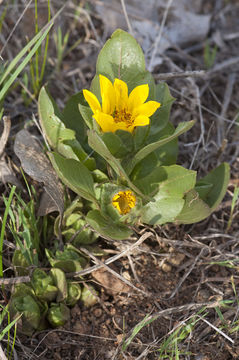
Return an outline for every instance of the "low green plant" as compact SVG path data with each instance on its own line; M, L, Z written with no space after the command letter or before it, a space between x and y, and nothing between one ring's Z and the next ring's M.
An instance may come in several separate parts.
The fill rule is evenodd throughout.
M144 55L139 45L132 36L121 30L116 30L100 51L96 66L96 74L92 82L90 91L84 89L70 98L61 112L45 87L41 89L39 96L39 107L40 123L49 144L53 150L49 155L52 164L62 181L85 201L85 205L80 211L84 220L101 236L121 240L128 238L133 232L133 226L140 222L151 225L161 225L171 222L179 224L191 224L202 220L209 216L218 206L225 194L229 178L229 164L223 163L202 179L198 179L196 171L190 170L176 164L178 151L178 137L193 126L194 121L180 123L176 129L169 120L170 110L174 100L166 83L155 84L153 77L145 68Z
M209 69L214 65L218 49L216 44L214 47L211 47L209 41L207 41L204 48L204 63L207 69Z
M57 53L57 60L56 71L59 72L60 70L63 58L63 57L65 53L69 38L70 32L71 31L67 31L63 38L61 27L58 27L57 31L58 32L54 33L54 39L56 47Z
M34 187L30 187L26 181L30 201L26 202L22 199L21 194L15 193L15 186L7 199L4 198L6 207L5 214L3 220L2 235L4 231L8 214L10 219L8 226L16 243L16 248L13 256L12 261L16 274L22 276L30 274L31 282L27 284L20 284L16 285L11 297L9 310L12 320L17 319L18 327L19 331L29 336L35 331L44 329L50 326L56 327L64 324L69 318L69 308L75 305L80 299L84 306L92 306L97 300L94 288L89 293L89 286L85 287L66 279L66 273L84 270L88 263L88 259L79 249L81 245L92 247L91 250L94 254L94 248L91 244L96 240L97 236L89 229L85 229L84 226L77 212L78 208L82 206L77 198L65 212L63 218L63 229L66 228L63 232L63 238L65 241L64 249L60 250L58 241L51 249L48 248L49 244L42 245L42 227L45 220L36 215L36 207L37 201ZM70 225L74 226L76 221L77 228L83 228L71 243L72 232ZM47 261L51 268L49 272L46 272L37 267L47 264ZM55 230L57 237L59 234L59 216L55 221Z
M11 204L16 188L16 186L13 186L10 193L8 200L5 199L5 209L2 221L1 222L0 242L0 278L4 277L3 276L3 264L2 257L3 243L5 232L7 220L7 218L9 214Z
M16 337L17 321L20 319L21 315L20 315L13 320L11 322L10 318L10 314L8 310L8 306L2 307L4 306L0 305L2 311L0 313L0 325L3 330L1 330L0 337L0 341L2 341L7 333L8 340L7 345L7 356L9 360L11 360L13 351L15 344ZM14 326L14 332L12 344L11 345L10 338L10 331ZM7 315L7 324L3 329L3 323L4 319ZM10 349L10 344L11 346L11 352Z
M237 202L238 201L239 193L239 187L237 187L235 186L232 200L231 205L230 214L227 226L227 232L230 229L233 219L234 210Z
M17 319L18 323L18 330L22 333L30 336L34 331L46 329L50 325L54 327L62 326L70 317L70 312L69 308L75 305L77 301L81 300L84 306L91 306L97 302L97 293L92 287L90 293L88 287L90 286L82 286L76 283L66 279L65 272L57 267L53 267L48 273L40 269L35 269L31 277L31 282L27 284L22 283L16 285L10 301L9 310L12 320Z
M35 56L31 58L30 64L30 68L31 82L33 90L34 96L37 96L42 85L42 83L45 71L49 42L49 34L47 34L45 43L44 48L41 42L40 46L36 49ZM36 36L39 32L38 17L38 0L35 0L35 32ZM48 11L48 23L50 23L51 17L51 15L50 0L47 1ZM41 56L43 52L43 56L41 60L41 57Z

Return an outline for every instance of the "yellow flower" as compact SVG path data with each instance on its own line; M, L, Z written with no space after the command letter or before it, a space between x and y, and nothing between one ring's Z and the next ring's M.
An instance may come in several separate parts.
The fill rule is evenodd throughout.
M136 203L136 198L133 193L129 190L125 191L119 191L112 199L112 205L118 210L121 215L124 215L130 212L131 209L135 207Z
M87 90L83 90L83 94L93 112L93 116L94 118L101 128L103 132L114 132L117 130L124 130L132 133L136 126L144 126L149 124L149 117L160 107L160 103L153 101L144 102L147 100L149 93L149 88L148 84L140 85L134 88L128 96L128 87L125 82L116 78L113 85L107 77L99 75L101 93L102 103L102 107L95 95L91 92Z

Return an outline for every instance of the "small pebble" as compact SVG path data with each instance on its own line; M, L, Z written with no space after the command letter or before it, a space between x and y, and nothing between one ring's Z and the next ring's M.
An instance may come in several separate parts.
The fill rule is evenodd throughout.
M163 268L161 269L165 272L170 272L172 269L171 265L167 263L163 263L161 268Z

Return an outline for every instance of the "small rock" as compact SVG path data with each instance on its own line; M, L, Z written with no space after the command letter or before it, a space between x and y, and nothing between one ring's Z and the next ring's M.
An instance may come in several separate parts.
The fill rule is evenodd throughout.
M168 262L171 262L169 263L175 266L179 266L183 261L185 257L185 255L181 253L175 253L173 256L168 259Z
M165 272L170 272L172 269L171 265L167 263L163 263L161 268L163 268L161 269Z
M108 271L102 268L92 273L93 278L97 281L103 286L104 286L107 292L113 295L121 292L125 292L126 293L130 291L130 287L122 281L116 277Z

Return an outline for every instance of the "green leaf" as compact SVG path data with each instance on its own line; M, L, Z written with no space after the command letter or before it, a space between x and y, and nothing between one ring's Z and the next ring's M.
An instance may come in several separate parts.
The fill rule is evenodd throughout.
M51 251L47 249L45 249L46 255L52 267L58 268L64 271L65 272L73 272L82 270L81 259L78 254L74 251L68 250L67 249L62 252L58 251L54 257Z
M131 174L130 178L136 180L144 177L151 173L156 167L161 166L167 166L175 164L177 159L178 149L178 140L177 138L162 146L147 156L143 159L135 166L133 171ZM160 133L161 137L165 136L169 136L173 134L175 130L171 123L167 123L167 124L164 128ZM138 129L141 127L136 128Z
M155 202L151 202L146 205L143 209L142 216L142 222L147 224L154 225L161 225L167 222L172 222L181 211L184 205L184 201L182 198L172 197L164 195L159 195L155 197Z
M24 334L31 336L33 332L37 329L40 323L41 316L40 312L40 308L35 300L31 295L26 294L21 296L15 296L14 294L11 300L9 309L10 313L11 319L13 319L22 315L18 324L18 329Z
M73 159L67 159L58 154L54 153L49 153L49 156L55 170L60 178L68 187L81 196L86 199L97 203L95 196L94 185L93 179L91 174L89 170L80 162Z
M99 135L93 130L89 130L88 133L88 138L89 144L91 147L93 149L105 159L106 161L121 178L126 180L128 183L129 187L131 187L133 191L143 197L145 197L142 193L131 181L127 175L125 171L118 160L112 155L107 147Z
M155 100L159 102L160 102L161 106L160 107L151 118L150 127L150 132L148 142L152 143L153 142L157 141L161 136L161 130L168 124L171 108L171 107L175 99L175 98L171 96L170 91L167 84L163 82L161 83L156 85L155 96Z
M53 268L50 270L50 274L54 282L54 284L57 288L58 289L56 302L63 302L67 297L67 285L65 273L60 269L58 268Z
M79 284L71 282L67 282L67 294L66 305L72 307L70 306L74 306L80 298L81 296L81 288Z
M199 194L194 190L190 190L186 195L185 198L185 202L184 206L182 210L175 220L177 224L190 224L201 221L202 220L206 218L211 214L211 210L207 204L202 200L199 198Z
M88 154L84 150L81 145L76 139L75 130L82 132L82 128L77 128L77 123L80 123L79 117L82 119L78 109L76 109L77 98L70 99L68 104L63 112L65 122L69 121L69 125L73 126L73 130L69 128L67 128L62 120L62 114L60 114L58 109L54 101L48 93L44 87L40 90L38 105L39 103L39 109L40 121L42 128L51 147L59 153L67 158L71 158L77 160L85 161L85 165L90 169L95 169L95 163L94 159L88 158ZM78 117L74 119L77 113ZM84 125L82 120L80 122ZM74 125L72 120L72 119L74 120Z
M52 303L48 311L47 318L47 319L53 327L56 327L63 326L67 320L68 321L70 318L70 311L68 307L62 303L58 304Z
M140 46L134 38L134 37L129 34L121 29L117 29L112 35L110 39L106 42L104 46L100 52L97 60L96 69L97 75L102 74L106 76L112 81L116 78L119 78L127 83L130 88L130 85L135 83L135 79L138 77L139 73L145 73L145 62L144 55Z
M196 178L196 172L189 170L177 165L173 165L171 166L159 167L152 173L137 182L141 187L145 189L144 191L150 192L158 190L152 201L150 202L143 208L142 221L148 224L163 224L167 222L172 222L182 210L184 205L184 194L190 190L195 186Z
M76 139L82 144L86 143L87 138L86 129L85 123L81 114L79 110L79 104L83 99L83 95L82 91L81 91L70 97L66 104L64 109L62 113L62 120L67 128L74 130L75 132Z
M133 139L132 134L126 131L122 130L118 130L114 133L108 132L102 134L102 139L105 144L113 156L117 158L122 158L126 156L128 154L132 152L133 148Z
M84 97L83 92L81 92L79 98L79 105L78 103L79 110L81 114L81 115L85 122L87 126L91 129L93 128L93 113L87 102Z
M40 300L49 302L55 299L58 291L56 287L55 287L51 276L47 275L46 272L40 269L35 269L32 275L32 278L31 283L36 295Z
M127 169L127 173L130 174L134 168L137 163L139 162L148 155L162 146L178 137L180 135L187 131L194 125L194 121L190 121L188 122L184 122L180 123L173 134L165 138L163 138L157 141L158 142L151 143L147 145L142 149L138 151L129 165Z
M135 152L139 150L145 143L147 139L149 132L149 126L139 126L135 128L134 133L133 139L134 141L134 150Z
M211 184L207 183L202 180L199 180L196 184L195 189L199 195L199 197L203 200L205 199L211 189L212 189L213 185L214 184Z
M90 307L97 303L98 301L97 296L98 298L98 293L91 284L86 286L88 287L84 286L81 295L81 301L82 301L84 306L86 307Z
M196 180L196 171L188 170L178 165L172 165L170 166L162 166L155 168L155 170L143 178L137 179L134 183L146 194L152 194L157 188L159 193L171 196L183 197L185 193L194 188Z
M38 106L41 126L51 147L58 152L64 156L70 158L77 159L76 155L70 146L64 144L63 141L68 140L75 140L75 133L72 129L67 129L64 124L61 120L55 113L55 108L53 103L44 86L41 90L39 95Z
M114 223L113 222L111 218L104 217L102 216L100 211L96 210L93 210L89 211L86 217L86 221L103 237L117 240L121 240L128 239L132 234L132 230L131 230L126 226L122 224Z
M211 211L214 211L218 206L222 200L225 195L230 177L230 169L229 164L225 163L222 163L222 164L213 170L207 175L202 179L201 178L199 184L203 182L203 183L212 184L212 186L210 190L207 194L207 195L203 197L203 199L208 205L211 209Z
M92 171L95 170L96 166L96 163L94 158L90 158L86 152L83 149L78 141L74 139L75 140L67 140L63 141L64 144L69 145L77 157L77 161L79 159L88 169Z

